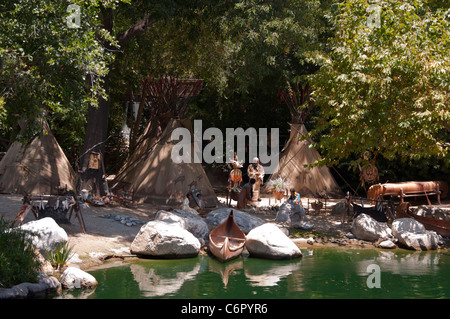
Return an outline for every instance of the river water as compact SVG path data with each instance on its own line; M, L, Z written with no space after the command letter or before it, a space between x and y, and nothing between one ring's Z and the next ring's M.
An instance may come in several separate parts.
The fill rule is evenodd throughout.
M402 250L350 249L338 248L318 248L314 249L302 249L304 256L300 259L277 261L253 258L246 255L224 265L208 255L195 258L171 260L153 259L141 259L125 263L119 266L89 271L100 282L95 289L66 292L57 298L128 299L162 298L191 299L273 299L277 298L284 299L310 298L319 299L342 298L371 298L450 298L450 252L414 252Z

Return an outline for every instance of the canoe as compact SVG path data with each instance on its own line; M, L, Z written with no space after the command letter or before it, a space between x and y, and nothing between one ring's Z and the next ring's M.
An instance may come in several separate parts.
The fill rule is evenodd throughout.
M369 189L366 196L370 199L382 199L383 196L399 196L402 203L404 198L404 197L419 196L427 196L428 204L431 205L428 195L437 195L437 200L440 205L440 199L446 197L448 191L448 187L447 183L439 181L409 181L411 182L390 183L382 184L378 184L372 185Z
M210 232L209 239L209 250L218 260L222 262L226 262L233 259L238 257L242 253L245 243L246 239L245 235L239 227L234 223L233 211L231 211L226 221L220 225Z
M409 208L409 205L404 205L398 209L396 213L397 218L407 217L412 218L423 224L426 229L429 230L434 231L444 237L450 237L450 221L447 221L428 217L415 215Z

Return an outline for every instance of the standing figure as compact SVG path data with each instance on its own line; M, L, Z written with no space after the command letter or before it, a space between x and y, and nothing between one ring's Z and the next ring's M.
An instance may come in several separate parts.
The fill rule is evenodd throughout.
M241 184L243 180L242 177L242 173L240 169L241 167L242 169L242 165L243 164L238 161L237 155L235 152L234 159L232 162L233 170L230 171L228 182L229 180L229 187L231 190L240 188L240 184Z
M250 179L255 179L255 183L253 185L253 200L256 201L256 200L261 201L260 194L260 189L262 182L263 184L264 172L264 168L259 164L259 160L256 156L253 160L253 163L248 166L248 170L247 172Z
M255 183L255 179L250 179L250 181L243 186L241 190L238 194L237 201L237 209L246 209L247 207L247 203L252 200L253 192L252 188Z

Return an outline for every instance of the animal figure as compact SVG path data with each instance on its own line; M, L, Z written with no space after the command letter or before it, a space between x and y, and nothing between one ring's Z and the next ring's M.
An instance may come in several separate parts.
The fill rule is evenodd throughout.
M368 215L374 219L379 222L388 222L388 218L387 218L385 213L385 209L383 205L372 207L363 207L354 203L352 203L353 207L353 213L354 211L353 219L357 217L359 215L363 213L367 215Z

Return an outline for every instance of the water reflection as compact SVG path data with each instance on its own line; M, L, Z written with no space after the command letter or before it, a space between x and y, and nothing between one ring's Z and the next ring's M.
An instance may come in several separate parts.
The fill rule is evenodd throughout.
M74 298L237 298L400 298L411 297L450 298L450 289L446 280L450 274L450 256L444 253L434 252L411 252L407 251L324 249L304 250L302 258L291 260L269 260L253 258L245 256L224 264L208 256L178 260L141 260L113 269L105 269L91 272L100 282L96 290ZM372 264L378 265L382 273L382 289L368 289L366 283L368 268Z
M199 276L203 274L212 273L220 275L224 290L228 287L229 282L234 276L237 280L242 281L242 273L249 286L256 287L272 287L277 285L282 279L287 277L300 268L301 263L301 259L297 259L292 261L273 261L243 257L239 258L227 263L221 263L212 258L204 257L200 257L192 259L180 261L167 261L161 262L147 261L130 264L130 269L134 280L138 285L142 297L162 297L170 295L172 296L176 295L186 282L193 281Z
M301 263L301 259L297 259L290 261L265 261L260 260L255 262L257 260L251 260L247 262L244 268L244 272L246 277L249 281L250 286L257 287L269 287L276 286L282 279L287 277L300 268Z
M378 255L373 258L363 260L358 263L358 272L362 274L367 273L367 267L371 264L375 264L379 266L383 272L387 272L393 274L408 276L433 275L438 271L438 265L440 264L441 254L422 252L418 252L409 253L389 251L378 251Z
M244 265L243 258L239 258L231 261L225 264L217 262L213 260L208 260L207 262L209 266L209 271L219 274L221 276L224 287L225 289L228 285L229 279L233 274L235 271L243 269Z
M200 268L200 262L195 263L183 262L181 263L176 263L168 267L166 263L153 264L149 267L139 264L131 264L130 269L135 281L137 282L143 297L150 297L163 296L169 294L175 294L181 288L185 281L194 279L199 274Z

